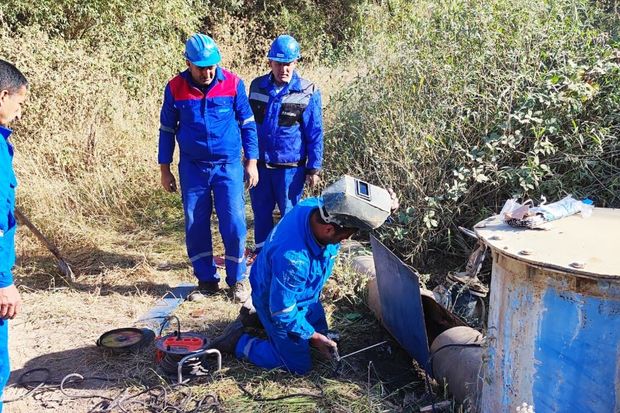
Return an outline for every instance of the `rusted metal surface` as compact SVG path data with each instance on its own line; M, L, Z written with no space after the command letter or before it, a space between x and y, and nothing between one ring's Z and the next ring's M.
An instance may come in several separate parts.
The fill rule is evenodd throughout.
M493 263L487 339L488 347L485 355L484 380L481 405L484 413L514 412L523 402L533 405L536 412L588 412L599 413L620 412L620 241L620 211L597 208L589 220L574 216L553 222L554 228L549 231L540 231L513 229L495 219L482 221L485 226L475 230L493 250ZM532 251L529 255L518 253L525 250ZM501 240L491 238L501 234ZM576 262L584 265L570 265Z
M431 347L433 376L438 380L444 379L448 386L448 389L457 401L466 404L468 411L476 411L479 407L482 384L482 355L486 345L481 333L467 326L458 326L445 331L433 341Z
M500 220L499 216L492 217L475 225L475 231L493 249L503 251L505 255L536 265L586 277L601 279L620 279L620 209L595 208L590 218L585 219L576 214L550 223L551 230L532 230L511 227Z

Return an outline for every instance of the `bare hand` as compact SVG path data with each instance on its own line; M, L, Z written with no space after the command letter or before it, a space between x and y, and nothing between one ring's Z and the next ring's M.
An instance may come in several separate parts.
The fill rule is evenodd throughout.
M247 160L245 167L245 185L247 189L255 188L259 181L259 176L257 166L257 160Z
M0 318L5 319L13 319L17 314L21 312L22 301L19 293L17 289L14 284L7 287L0 288Z
M395 192L390 188L388 188L388 191L390 195L391 201L391 213L395 212L399 207L399 201L397 196Z
M310 345L315 348L327 359L331 359L336 352L337 348L337 343L331 340L324 335L317 332L315 332L310 339Z
M307 185L312 188L316 186L321 180L318 174L308 174L310 175L306 175L306 185Z
M165 191L170 192L176 192L177 190L176 180L174 176L171 172L168 164L168 168L164 168L162 164L161 173L161 184Z

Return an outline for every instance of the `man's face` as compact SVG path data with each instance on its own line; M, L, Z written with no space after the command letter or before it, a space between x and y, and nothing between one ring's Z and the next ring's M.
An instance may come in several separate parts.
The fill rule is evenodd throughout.
M279 85L290 82L293 73L296 67L296 61L285 63L270 60L269 63L274 80Z
M333 227L334 229L333 233L330 233L328 237L329 238L328 243L331 244L337 244L349 238L353 235L359 230L351 228L341 228Z
M205 86L209 85L215 77L217 65L213 65L204 67L197 66L187 60L187 65L189 69L191 75L194 82L200 85Z
M7 127L12 121L21 117L22 111L22 104L26 99L28 91L26 85L20 87L17 91L11 93L7 90L0 90L0 125Z

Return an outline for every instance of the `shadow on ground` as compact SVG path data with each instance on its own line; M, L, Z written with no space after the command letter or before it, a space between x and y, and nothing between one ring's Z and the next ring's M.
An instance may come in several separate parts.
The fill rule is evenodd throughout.
M138 292L158 297L162 296L175 285L153 282L148 279L153 277L146 273L155 271L174 272L184 272L191 271L191 266L184 257L175 262L149 263L143 256L113 253L97 250L90 252L81 251L80 256L67 257L66 261L75 274L75 281L71 282L59 269L58 261L55 257L43 255L29 256L18 261L22 268L16 273L21 285L27 286L31 290L48 290L52 288L72 288L79 291L91 291L95 288L99 288L101 296L113 293L124 294L134 294ZM115 273L122 273L122 277ZM139 279L144 275L144 280Z

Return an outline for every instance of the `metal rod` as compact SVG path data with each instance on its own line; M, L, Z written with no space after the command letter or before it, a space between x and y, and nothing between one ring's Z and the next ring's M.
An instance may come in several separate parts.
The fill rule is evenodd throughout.
M479 239L478 235L473 231L464 227L460 226L459 225L458 229L465 234L475 239Z
M183 383L182 366L189 360L203 355L210 354L216 354L217 358L218 367L217 371L220 371L222 367L222 356L219 350L215 349L208 349L193 353L192 353L184 357L178 362L177 369L177 375L178 383L181 384Z
M75 275L65 259L63 257L57 247L46 237L43 234L28 218L28 217L15 206L14 214L19 222L29 228L38 240L42 242L55 257L59 268L62 274L68 277L71 282L75 281Z
M341 360L348 357L359 353L370 349L384 344L388 343L388 339L384 341L380 342L361 349L345 355L339 357L339 360Z

